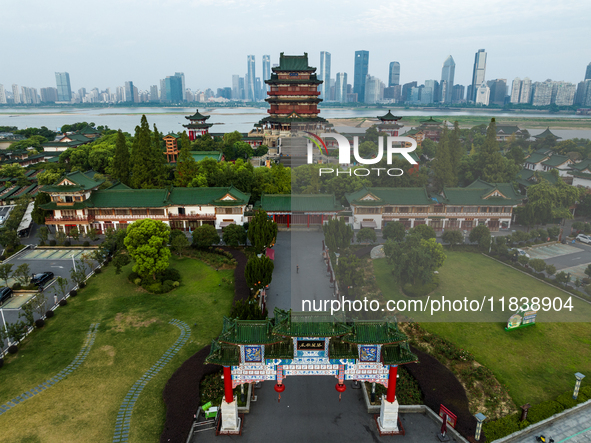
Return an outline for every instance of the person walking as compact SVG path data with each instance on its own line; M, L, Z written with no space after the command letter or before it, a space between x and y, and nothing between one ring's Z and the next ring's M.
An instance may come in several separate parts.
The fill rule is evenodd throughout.
M299 265L296 265L296 273L299 274Z

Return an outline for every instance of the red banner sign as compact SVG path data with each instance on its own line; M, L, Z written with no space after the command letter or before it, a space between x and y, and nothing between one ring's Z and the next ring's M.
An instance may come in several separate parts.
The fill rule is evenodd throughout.
M457 421L457 416L451 412L451 411L441 404L440 407L439 416L443 418L444 414L447 416L447 421L449 425L455 429Z

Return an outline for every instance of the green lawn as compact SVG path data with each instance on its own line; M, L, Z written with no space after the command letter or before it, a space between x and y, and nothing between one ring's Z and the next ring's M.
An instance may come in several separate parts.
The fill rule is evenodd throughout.
M221 332L223 314L228 315L233 298L233 287L221 281L222 277L231 278L233 270L216 271L202 262L187 258L173 258L171 264L183 274L183 285L167 294L152 295L126 280L132 265L128 266L117 276L113 265L106 267L103 273L93 277L77 297L70 299L67 306L59 308L43 329L34 332L16 355L8 360L0 372L0 405L54 376L72 361L82 346L90 323L101 322L96 340L85 362L75 371L53 387L15 407L0 417L0 441L21 442L104 442L112 439L117 415L121 402L131 387L172 345L180 335L180 329L167 323L174 317L190 325L192 333L188 342L144 389L137 402L132 416L130 442L157 442L163 426L166 413L161 391L172 374L184 361Z
M430 332L436 333L472 353L478 361L491 369L499 381L508 387L510 393L517 406L527 403L533 404L550 399L574 387L574 372L591 373L591 313L591 305L573 299L575 310L567 315L580 323L543 322L548 319L543 312L538 315L539 321L535 326L508 332L504 330L505 324L501 322L491 322L480 313L470 316L464 315L463 323L451 321L451 317L441 314L421 320L421 325ZM448 257L440 272L440 286L430 297L452 299L475 298L481 300L483 296L507 297L561 297L567 294L479 254L471 253L445 252ZM407 298L401 294L389 271L389 266L384 258L373 261L377 284L386 298L399 299ZM505 306L504 321L511 315Z

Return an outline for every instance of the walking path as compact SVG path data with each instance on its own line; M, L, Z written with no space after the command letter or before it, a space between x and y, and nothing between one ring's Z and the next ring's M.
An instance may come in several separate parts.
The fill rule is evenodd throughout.
M178 327L182 332L172 347L168 349L156 363L138 380L134 384L125 397L120 407L115 426L115 431L113 439L113 443L118 443L127 442L130 428L131 416L136 402L140 394L148 382L159 373L162 368L170 361L188 340L190 336L190 329L189 325L182 321L174 319L168 323Z
M70 374L82 364L88 355L95 339L99 323L95 323L91 325L86 337L85 342L80 351L71 364L55 376L43 383L13 399L0 407L0 415L15 407L17 405L37 395L62 380Z

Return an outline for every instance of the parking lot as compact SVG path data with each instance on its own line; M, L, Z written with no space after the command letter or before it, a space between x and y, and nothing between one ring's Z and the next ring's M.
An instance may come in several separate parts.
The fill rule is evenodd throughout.
M59 276L68 279L68 289L72 289L75 284L71 281L70 272L74 265L74 260L79 260L83 254L92 252L92 250L84 249L61 248L57 249L30 249L20 253L6 260L4 263L8 263L13 265L12 269L13 271L20 265L24 263L28 264L30 268L30 272L34 274L45 272L54 272L54 280L44 285L45 289L44 292L47 298L46 308L49 309L55 304L54 291L55 278ZM21 293L15 294L1 306L6 322L11 323L18 321L21 306L33 297L35 293ZM9 279L10 286L14 283L14 279Z
M571 281L575 281L577 278L581 279L587 277L584 272L588 265L591 264L591 247L579 242L567 244L555 244L525 249L532 259L538 258L543 260L549 265L554 265L558 271L562 271L571 274Z

